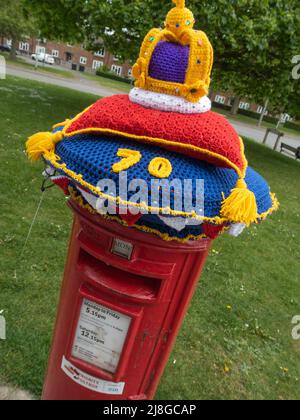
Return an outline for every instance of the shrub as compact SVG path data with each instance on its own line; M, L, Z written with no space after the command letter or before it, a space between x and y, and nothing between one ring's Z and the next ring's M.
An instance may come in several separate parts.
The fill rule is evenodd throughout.
M114 73L101 68L102 69L98 69L96 73L97 75L103 77L129 84L133 83L132 82L132 80L128 78L121 77Z

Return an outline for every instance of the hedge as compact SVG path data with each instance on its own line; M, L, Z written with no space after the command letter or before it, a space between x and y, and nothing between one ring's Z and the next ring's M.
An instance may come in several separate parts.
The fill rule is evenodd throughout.
M299 122L289 121L291 122L286 122L284 125L284 127L295 130L300 132L300 126Z
M98 69L96 73L99 76L114 80L122 82L129 84L133 83L131 79L122 77L117 75L117 74L110 72L106 72L100 69Z

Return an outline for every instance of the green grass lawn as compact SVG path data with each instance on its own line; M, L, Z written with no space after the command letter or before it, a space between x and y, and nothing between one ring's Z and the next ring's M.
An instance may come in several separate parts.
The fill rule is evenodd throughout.
M291 339L292 317L300 313L300 294L299 290L300 256L299 163L250 141L246 141L247 154L252 166L268 178L281 203L281 209L261 226L255 226L236 239L224 235L214 243L195 296L157 393L157 399L300 399L300 343ZM2 179L0 184L1 208L0 233L0 312L3 308L7 323L7 341L0 341L0 380L26 389L40 397L51 340L55 315L71 225L71 216L61 192L54 188L47 192L28 244L22 257L21 252L30 225L39 201L42 165L28 163L23 151L25 138L36 131L47 130L55 123L72 116L96 100L95 96L24 80L9 77L0 82L0 144Z

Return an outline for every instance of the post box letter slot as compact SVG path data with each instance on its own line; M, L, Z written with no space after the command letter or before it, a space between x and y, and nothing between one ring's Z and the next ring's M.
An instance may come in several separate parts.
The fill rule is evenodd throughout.
M84 276L88 280L116 293L142 300L150 301L158 297L161 286L161 280L159 279L145 277L124 271L112 266L107 265L86 252L85 250L81 249L78 264L78 269Z

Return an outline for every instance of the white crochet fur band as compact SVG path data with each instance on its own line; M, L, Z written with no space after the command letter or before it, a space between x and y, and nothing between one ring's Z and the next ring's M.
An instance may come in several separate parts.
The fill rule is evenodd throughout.
M129 94L129 98L132 102L143 106L147 108L169 112L174 112L186 114L190 114L203 113L207 112L211 110L211 103L210 99L206 96L201 98L199 102L193 103L188 101L181 97L148 91L138 88L133 88Z

